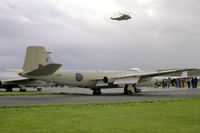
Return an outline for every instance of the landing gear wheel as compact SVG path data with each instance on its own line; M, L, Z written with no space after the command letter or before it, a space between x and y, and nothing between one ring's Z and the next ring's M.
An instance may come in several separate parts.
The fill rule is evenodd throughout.
M93 95L100 95L101 93L101 89L93 89Z
M141 93L141 89L137 89L135 86L135 91L134 89L135 93Z
M12 92L13 91L12 88L6 88L6 92Z
M125 92L122 94L126 95L130 95L134 93L132 91L127 89L128 87L129 86L125 86L124 91Z
M37 88L37 91L42 91L42 88Z
M126 95L130 95L134 93L130 90L128 90L124 91L125 96Z
M26 92L26 89L21 89L20 87L20 92Z

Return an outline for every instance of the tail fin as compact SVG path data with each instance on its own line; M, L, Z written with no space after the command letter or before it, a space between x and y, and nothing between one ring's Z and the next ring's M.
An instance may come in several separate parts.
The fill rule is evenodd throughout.
M182 78L187 78L188 77L188 73L189 72L186 71L182 72L181 77Z
M46 51L44 47L40 46L30 46L28 47L27 48L26 55L24 63L23 70L25 72L29 72L44 66L48 64L54 63L53 62L53 61L51 57L49 55L52 53L47 51Z

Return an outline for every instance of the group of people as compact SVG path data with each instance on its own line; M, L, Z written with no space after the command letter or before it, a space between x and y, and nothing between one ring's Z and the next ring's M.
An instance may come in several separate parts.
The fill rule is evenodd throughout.
M192 85L192 88L197 88L198 84L198 80L197 77L192 78L194 77L192 77L191 81L190 78L187 82L188 88L191 88Z
M194 77L190 78L186 78L188 79L181 78L173 79L169 78L164 80L163 81L160 85L164 88L166 87L170 88L171 86L175 86L177 88L185 88L185 84L187 83L187 87L190 88L197 88L198 86L198 79L197 77ZM158 86L158 83L156 83L156 86Z

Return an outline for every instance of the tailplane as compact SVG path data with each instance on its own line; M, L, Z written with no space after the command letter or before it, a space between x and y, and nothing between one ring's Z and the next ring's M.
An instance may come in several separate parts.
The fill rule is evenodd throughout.
M52 75L50 74L52 74L59 69L62 65L60 64L53 63L53 59L50 56L51 52L46 51L46 49L42 46L30 46L28 47L27 48L26 55L23 68L23 74L31 76Z
M44 76L51 75L57 71L62 65L61 64L53 63L52 64L48 64L43 67L37 69L29 72L27 73L25 73L25 75L30 76Z

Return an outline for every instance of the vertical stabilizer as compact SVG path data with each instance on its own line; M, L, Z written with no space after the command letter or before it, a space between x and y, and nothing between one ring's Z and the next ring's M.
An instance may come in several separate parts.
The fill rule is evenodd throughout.
M188 77L188 73L189 72L186 71L182 72L181 77L182 78L187 78Z
M53 61L51 57L49 55L52 53L47 51L46 51L44 47L40 46L31 46L27 47L26 55L24 63L23 70L25 72L29 72L36 69L40 68L48 64L54 63L53 62Z

